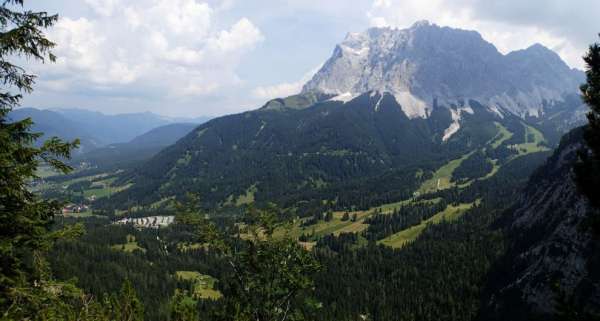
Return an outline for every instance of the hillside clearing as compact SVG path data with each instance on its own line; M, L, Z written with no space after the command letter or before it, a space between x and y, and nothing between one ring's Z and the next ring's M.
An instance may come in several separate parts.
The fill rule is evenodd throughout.
M473 152L468 153L457 159L452 160L438 169L433 175L433 177L422 183L417 191L418 195L422 195L439 190L447 189L455 186L455 183L451 182L452 175L455 169L465 160L472 155L476 151L471 151Z
M510 147L518 152L517 157L537 152L549 151L551 149L541 144L545 143L545 139L543 135L540 131L533 127L529 125L522 123L525 128L525 142L520 144L512 145Z
M141 247L140 247L135 238L135 236L131 235L127 235L126 240L127 238L127 242L123 244L116 244L111 246L112 249L116 250L120 250L126 252L131 253L137 250L144 252L147 250Z
M503 143L511 138L514 134L511 132L505 127L499 123L498 122L494 122L495 125L498 130L498 132L496 136L492 139L491 143L489 143L493 149L495 149L499 147Z
M194 271L176 271L176 277L182 280L190 281L194 283L194 292L193 294L194 298L215 300L220 298L222 295L219 291L214 289L216 279L211 276L202 274L198 272Z
M287 236L295 239L299 238L302 234L316 239L328 235L333 235L338 236L343 233L360 233L368 228L368 224L363 223L367 218L377 213L382 214L391 214L394 210L407 205L413 202L416 204L426 204L431 205L440 202L442 198L433 198L435 199L421 200L416 201L412 199L386 204L363 211L337 211L333 213L331 221L320 220L315 224L307 226L301 226L307 219L300 219L290 225L276 229L274 236L279 237ZM356 221L353 222L351 219L344 221L342 219L346 213L351 218L356 215Z
M444 211L436 214L430 218L421 222L421 223L399 232L377 242L379 243L394 248L401 248L405 245L417 239L418 237L425 229L430 224L438 224L444 221L451 221L455 220L472 207L474 203L464 203L457 206L448 205Z

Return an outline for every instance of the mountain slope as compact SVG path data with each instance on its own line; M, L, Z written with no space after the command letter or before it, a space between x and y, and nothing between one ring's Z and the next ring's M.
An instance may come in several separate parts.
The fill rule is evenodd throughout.
M484 312L483 320L548 320L569 309L581 313L592 313L599 314L600 298L600 241L590 228L588 221L590 217L599 215L598 209L591 208L588 200L578 192L574 180L572 168L583 141L581 127L565 136L560 146L546 164L533 175L524 194L513 209L507 213L503 223L508 232L508 236L511 241L508 253L490 278L490 293L487 306Z
M336 201L338 206L345 206L357 201L354 191L365 191L365 180L372 180L372 184L386 186L382 194L397 198L409 198L422 180L426 180L436 168L475 149L490 145L498 136L500 123L513 135L488 151L505 160L519 152L507 146L525 141L525 125L520 118L508 114L502 117L473 101L469 106L440 107L433 110L429 119L408 119L392 95L369 92L345 103L338 101L323 101L308 108L275 110L265 109L219 118L204 124L172 146L168 147L135 171L128 174L121 179L135 183L123 198L138 197L145 204L188 191L199 192L211 206L231 204L235 199L252 191L256 201L278 201L293 206L304 199L314 199L308 195L318 190L317 199ZM361 202L366 205L377 200L374 195L368 196L363 193ZM383 184L385 175L396 175L394 180ZM448 130L452 124L457 124L454 130Z
M149 112L112 115L108 115L98 112L80 109L56 109L55 112L59 113L64 117L86 128L91 135L100 137L108 144L127 142L136 137L154 128L172 123L169 119Z
M556 145L560 136L579 122L575 114L582 103L576 94L581 73L567 67L556 54L539 45L504 56L476 32L447 28L422 23L405 30L373 28L362 34L350 34L324 66L304 87L301 94L269 101L258 110L218 118L203 125L138 168L123 175L120 182L134 185L116 198L117 204L132 199L149 204L190 191L200 193L207 206L218 207L272 201L301 212L312 208L325 207L344 208L357 206L361 208L392 200L396 201L409 198L415 193L429 192L458 185L436 173L452 160L456 163L478 149L486 153L478 160L492 164L492 173L509 160L530 153L546 150ZM476 178L463 173L470 181Z
M26 118L30 118L34 121L33 131L44 133L44 136L37 142L40 143L50 137L56 136L63 139L68 140L80 139L80 147L76 153L81 153L95 149L105 144L104 140L93 135L88 132L86 127L81 124L71 120L58 113L47 110L40 110L33 108L20 108L14 110L9 113L8 117L15 121L21 120Z
M158 127L134 138L130 141L126 143L114 144L92 150L77 156L73 159L73 163L87 162L89 165L102 167L118 165L129 164L146 160L158 153L162 149L174 143L178 140L186 135L199 125L196 124L180 123L170 124Z

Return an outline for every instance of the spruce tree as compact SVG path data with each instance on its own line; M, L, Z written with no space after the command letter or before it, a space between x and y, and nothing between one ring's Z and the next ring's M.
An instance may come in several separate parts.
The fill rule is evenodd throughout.
M54 215L59 211L61 203L40 199L27 188L36 177L36 170L43 162L57 171L67 173L71 168L60 161L70 156L70 151L78 145L78 141L64 142L55 137L51 138L38 147L33 143L43 134L31 132L32 119L13 122L8 119L9 112L19 104L23 93L32 92L35 76L12 62L21 59L43 61L54 61L56 57L50 52L54 45L44 34L44 30L54 24L58 17L44 12L34 12L23 8L23 0L4 0L0 7L0 78L3 85L0 90L0 320L63 320L84 319L77 314L83 309L87 309L89 301L85 295L71 283L65 283L54 281L44 255L56 240L80 234L81 229L77 227L56 231L50 230Z
M133 287L133 286L129 280L125 280L123 284L119 295L117 299L113 304L113 315L112 319L122 321L143 321L144 312L143 311L143 307Z
M595 43L590 46L588 51L583 58L586 64L586 83L581 86L582 100L591 108L587 115L589 123L585 129L584 136L589 151L586 150L580 153L581 162L575 168L579 188L596 207L600 206L600 172L600 43Z
M171 300L170 307L170 315L171 321L195 321L199 320L198 312L197 307L197 302L190 296L186 293L177 289L175 294Z

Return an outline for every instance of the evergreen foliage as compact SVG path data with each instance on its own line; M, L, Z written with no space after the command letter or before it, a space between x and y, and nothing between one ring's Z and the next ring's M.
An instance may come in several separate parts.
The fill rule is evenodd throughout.
M19 104L23 93L32 92L35 76L26 72L23 68L12 63L9 59L22 58L54 62L55 56L50 52L54 44L45 37L44 30L56 23L58 16L23 9L23 0L2 1L0 9L0 78L4 86L0 91L0 300L0 320L113 320L126 321L141 320L141 306L129 283L125 283L120 296L117 300L107 300L99 302L79 289L71 282L59 282L54 279L47 258L47 253L58 240L71 239L82 234L81 225L66 226L61 229L51 230L55 215L62 207L58 201L43 200L28 189L31 181L37 179L36 171L41 164L46 164L58 172L67 173L72 169L62 161L69 158L72 150L78 146L79 141L65 142L53 136L41 144L36 144L36 140L44 134L31 132L33 121L29 118L14 122L8 119L8 113ZM12 94L10 90L18 91Z
M310 293L313 286L312 275L318 270L319 266L313 255L298 245L296 241L288 237L274 238L273 234L278 223L279 210L273 206L261 210L250 207L247 211L243 238L233 239L227 234L221 233L214 223L207 221L197 207L193 197L186 206L179 205L178 223L191 227L199 242L208 243L224 262L225 271L221 275L219 288L223 294L223 298L213 312L213 317L219 320L249 320L272 321L303 320L313 305Z
M0 76L3 86L0 90L0 255L0 307L3 319L13 320L30 319L70 319L76 308L70 304L78 300L84 295L70 283L55 282L52 278L44 253L51 247L55 240L80 234L81 230L78 226L54 232L48 230L54 215L60 207L59 202L40 199L28 190L28 185L36 176L36 170L41 162L46 163L57 171L65 173L71 169L60 160L70 157L70 150L78 145L78 141L63 142L54 136L39 147L34 147L34 143L41 133L31 133L32 119L10 122L7 118L8 113L19 104L23 93L31 93L35 77L9 60L19 57L42 61L54 61L55 57L51 52L54 43L45 38L43 31L57 21L57 16L23 9L23 0L3 1L0 10Z
M575 168L580 189L596 207L600 206L600 175L600 43L595 43L589 46L589 50L583 59L586 63L586 74L587 82L581 86L582 97L584 102L591 108L587 116L589 123L584 134L586 143L589 150L583 150L580 154L581 161Z

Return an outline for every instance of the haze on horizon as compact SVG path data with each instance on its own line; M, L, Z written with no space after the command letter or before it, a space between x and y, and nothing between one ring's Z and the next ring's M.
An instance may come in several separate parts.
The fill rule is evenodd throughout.
M491 3L483 0L433 0L425 4L417 0L359 0L348 6L347 1L287 0L283 1L197 0L143 0L125 3L115 0L60 0L36 4L41 9L62 14L59 22L48 34L56 43L57 63L28 65L30 69L40 75L33 94L26 97L22 105L39 108L83 108L108 113L151 112L167 116L193 117L203 115L218 116L257 108L269 99L297 93L301 87L330 55L336 43L340 43L348 32L362 31L370 27L408 27L418 20L428 20L439 25L478 31L503 53L525 48L535 43L540 43L555 51L572 67L581 69L583 65L580 57L596 36L594 30L600 30L600 22L595 15L600 9L600 2L592 0L552 1L533 0L528 2L512 0Z

